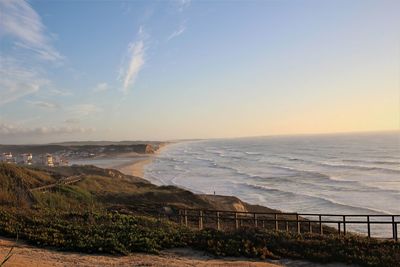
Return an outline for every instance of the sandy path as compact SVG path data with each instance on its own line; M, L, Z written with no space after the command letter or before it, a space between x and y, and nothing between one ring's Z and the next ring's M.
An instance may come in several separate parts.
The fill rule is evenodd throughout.
M200 252L188 249L177 249L164 251L159 255L152 255L139 253L128 256L117 256L95 255L67 252L62 252L43 249L30 246L19 241L13 251L13 255L9 261L3 266L7 267L18 266L18 267L33 266L238 266L276 267L281 265L278 265L263 261L253 261L242 258L231 258L217 259ZM0 260L4 257L10 249L16 243L10 239L0 238Z

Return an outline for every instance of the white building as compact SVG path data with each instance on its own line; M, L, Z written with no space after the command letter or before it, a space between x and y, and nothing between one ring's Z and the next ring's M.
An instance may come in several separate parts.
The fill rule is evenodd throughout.
M33 155L30 153L25 153L27 154L22 154L23 164L32 165L33 161Z
M11 152L5 152L7 153L3 153L2 157L2 161L5 162L9 163L13 163L14 161L13 157Z
M45 165L50 167L54 167L53 156L51 154L47 154L45 157L44 162Z

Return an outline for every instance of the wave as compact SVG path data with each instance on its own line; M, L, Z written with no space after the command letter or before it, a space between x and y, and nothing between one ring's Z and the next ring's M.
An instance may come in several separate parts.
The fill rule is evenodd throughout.
M293 167L278 165L275 163L263 161L263 163L268 165L265 169L274 172L274 170L281 170L286 173L279 172L274 174L251 174L248 169L243 169L227 165L219 162L215 159L196 156L195 159L200 161L207 162L207 167L214 169L225 170L231 172L231 174L227 173L226 176L232 175L242 177L246 179L252 179L256 181L274 180L278 182L294 183L292 182L300 183L309 188L312 187L317 190L324 189L333 191L364 192L370 192L376 190L388 193L400 193L396 190L368 185L356 180L351 180L335 179L331 174L327 174L313 170L306 170ZM175 171L188 172L187 168L191 166L188 163L188 166L184 168L177 166L172 167ZM178 160L175 158L171 161L187 164L187 160ZM209 170L204 173L213 173ZM325 182L329 180L329 184Z
M257 152L244 152L245 154L250 155L265 155L263 153Z
M392 161L383 161L365 160L358 160L348 159L344 159L341 161L345 162L362 163L372 164L383 165L389 165L400 166L400 162Z
M324 163L320 163L321 166L331 167L334 168L347 169L363 171L377 171L390 174L395 174L400 175L400 170L392 169L388 168L374 167L364 166L352 165L338 164Z
M354 170L365 171L377 171L386 173L391 174L396 174L400 175L400 170L388 168L369 166L354 165L340 164L336 164L328 162L323 162L319 161L309 160L293 157L281 156L281 158L291 161L296 161L324 167L340 169ZM395 165L395 162L391 162L390 164ZM385 161L377 161L382 163ZM400 163L397 163L397 165L400 165Z
M201 190L204 184L195 182L203 177L208 180L211 186L216 185L221 186L228 180L233 183L248 183L250 187L244 191L238 189L246 185L238 184L238 188L226 186L226 193L249 199L257 204L275 205L274 208L283 209L291 206L284 202L280 203L272 200L289 198L294 209L302 210L311 209L342 212L351 209L355 212L384 212L388 209L392 210L400 193L397 185L390 185L400 180L400 160L398 152L393 149L393 141L373 142L368 139L323 138L315 139L309 138L306 143L303 138L269 139L250 139L245 142L232 140L217 140L187 143L187 147L179 146L170 146L164 150L156 158L167 156L174 159L154 160L152 164L158 166L151 171L160 171L164 174L168 174L165 179L169 184L173 174L180 178L173 180L175 184L182 183L194 190ZM369 182L380 182L388 181L388 185L380 188ZM254 192L263 200L256 200L242 192L250 193ZM376 198L376 202L372 201L368 202L368 198ZM339 200L345 203L338 203L334 200ZM186 175L183 170L190 170ZM388 203L387 208L381 203ZM254 188L261 185L265 188ZM158 177L162 178L161 172Z
M244 186L249 188L275 193L282 194L286 196L287 198L300 197L306 198L314 200L321 201L325 202L325 204L336 206L343 208L355 210L363 212L366 214L376 213L384 215L387 215L392 214L388 211L387 211L376 209L366 207L351 205L343 203L324 197L316 196L307 194L297 193L290 191L286 191L274 188L261 185L257 185L253 184L239 182L237 183L233 183L240 186Z

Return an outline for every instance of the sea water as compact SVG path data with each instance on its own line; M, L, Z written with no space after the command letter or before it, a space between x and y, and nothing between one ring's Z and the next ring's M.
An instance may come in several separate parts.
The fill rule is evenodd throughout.
M344 214L400 214L400 132L395 132L376 133L267 137L228 139L221 139L179 142L168 146L160 152L153 162L145 167L145 178L158 185L176 185L200 193L236 196L249 203L263 205L286 212ZM372 225L373 234L391 236L391 225L384 226ZM366 232L366 226L355 226L351 229L361 232Z

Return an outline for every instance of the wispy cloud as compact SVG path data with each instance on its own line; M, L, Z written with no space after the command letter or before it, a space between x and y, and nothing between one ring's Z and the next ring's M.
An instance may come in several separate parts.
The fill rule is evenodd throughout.
M94 87L93 92L97 93L99 92L103 92L109 90L109 85L106 83L105 82L97 84L95 88Z
M40 17L27 1L21 0L17 0L13 1L9 0L2 0L0 3L0 36L8 35L15 39L14 44L18 47L30 50L37 54L40 58L51 61L56 61L63 58L61 54L51 45L51 39L47 33L46 35L46 29Z
M51 83L46 77L44 70L46 66L42 65L44 61L58 62L62 61L63 57L51 44L52 36L47 31L39 15L26 0L0 0L0 35L1 41L6 40L5 45L1 48L4 52L0 57L0 105L12 102L18 99L31 94L36 93ZM6 45L11 43L11 47Z
M102 109L93 104L77 104L79 105L75 105L69 108L68 111L72 116L73 117L81 117L91 115L98 113L102 111Z
M145 53L144 40L145 34L141 26L138 33L138 40L134 41L129 44L126 58L125 63L122 67L120 73L120 80L122 80L122 88L124 93L127 93L131 87L135 84L136 79L143 66L145 62Z
M191 0L180 0L176 1L178 2L178 10L182 12L185 8L189 7L191 3Z
M73 95L71 91L66 90L62 90L56 89L52 88L54 89L51 89L47 92L51 95L60 96L69 96Z
M64 123L71 124L76 124L80 123L80 120L76 118L71 118L64 120Z
M183 34L186 29L187 28L183 25L182 25L178 28L180 29L178 29L168 36L167 41L168 41Z
M42 78L41 72L40 74L37 69L30 68L26 66L21 62L9 57L0 57L0 89L0 105L14 101L17 99L36 92L43 86L50 82L46 79Z
M41 108L50 109L55 109L60 108L60 104L59 106L58 104L44 101L29 101L27 102L33 105Z
M0 123L0 137L19 136L26 136L55 135L59 135L79 133L90 133L96 130L93 128L76 127L64 126L47 126L37 127L31 128L18 125L9 124L5 123Z

